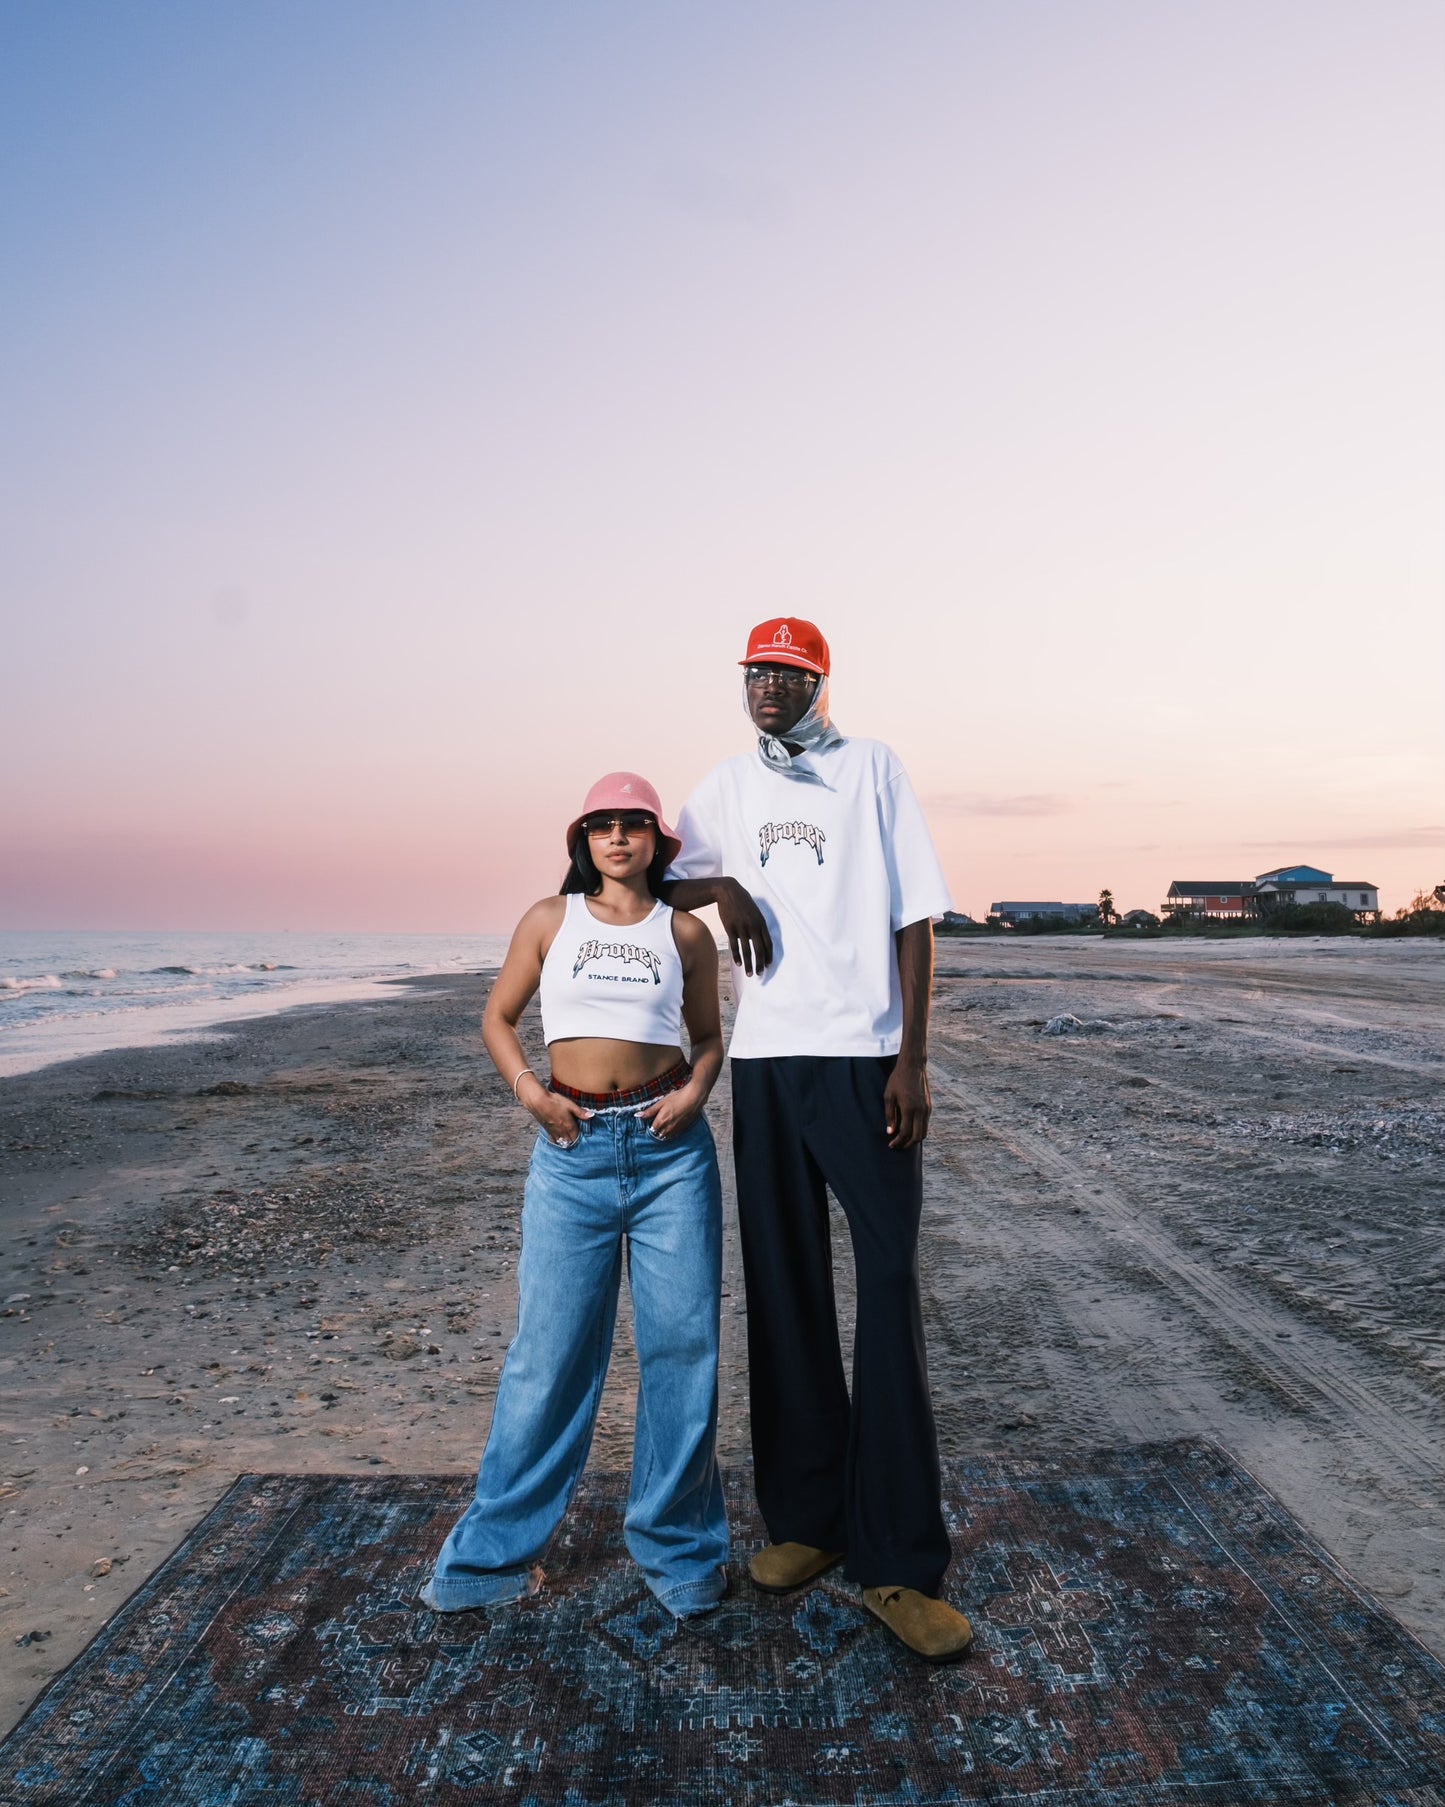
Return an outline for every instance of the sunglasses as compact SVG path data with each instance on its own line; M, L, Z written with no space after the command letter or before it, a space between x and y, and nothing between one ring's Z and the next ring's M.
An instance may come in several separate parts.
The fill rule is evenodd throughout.
M646 811L626 811L614 814L596 814L585 817L582 823L583 832L590 837L610 834L617 829L625 836L635 835L656 827L656 819Z
M774 665L750 665L745 668L745 682L749 687L758 688L777 686L788 691L800 692L813 686L816 681L815 675L794 667L785 667Z

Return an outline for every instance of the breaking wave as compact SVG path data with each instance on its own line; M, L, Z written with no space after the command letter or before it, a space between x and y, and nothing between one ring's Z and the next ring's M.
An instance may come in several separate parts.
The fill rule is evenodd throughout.
M242 974L301 970L296 966L270 961L259 961L250 963L229 963L212 966L196 966L180 964L167 964L147 969L147 976L221 977Z

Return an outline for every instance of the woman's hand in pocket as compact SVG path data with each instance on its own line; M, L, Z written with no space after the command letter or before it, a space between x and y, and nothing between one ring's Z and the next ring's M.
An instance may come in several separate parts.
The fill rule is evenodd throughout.
M534 1081L526 1089L522 1102L554 1144L567 1149L574 1146L580 1136L582 1123L593 1114L590 1110Z
M647 1124L650 1133L656 1140L674 1140L687 1132L701 1116L707 1100L707 1092L694 1080L642 1109L637 1115Z

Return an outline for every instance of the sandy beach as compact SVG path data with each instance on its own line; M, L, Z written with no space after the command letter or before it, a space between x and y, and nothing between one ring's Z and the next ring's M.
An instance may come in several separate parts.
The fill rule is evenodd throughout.
M1201 1434L1227 1447L1416 1635L1445 1655L1445 1252L1441 1231L1445 1140L1445 960L1433 942L1144 942L992 938L940 941L922 1258L933 1389L944 1450L1079 1448ZM513 1317L521 1186L534 1128L485 1063L477 1031L486 974L399 983L376 1001L300 1009L242 1024L215 1040L102 1054L0 1082L0 1518L6 1532L0 1576L0 1717L6 1727L243 1471L456 1472L460 1506L475 1467ZM730 1209L723 1300L722 1457L741 1462L748 1448L741 1264ZM627 1465L635 1369L625 1308L592 1462ZM711 1112L730 1187L726 1079Z

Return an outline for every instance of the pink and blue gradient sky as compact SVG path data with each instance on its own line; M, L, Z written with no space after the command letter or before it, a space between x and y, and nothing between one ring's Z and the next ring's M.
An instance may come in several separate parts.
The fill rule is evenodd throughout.
M1095 897L1156 907L1172 877L1238 877L1299 858L1381 885L1388 908L1445 876L1445 528L1445 14L1435 0L948 4L323 4L208 7L59 0L0 13L4 593L0 927L502 930L560 875L560 831L592 775L622 765L652 774L671 810L710 763L748 745L735 664L751 621L784 611L813 617L833 641L838 722L896 745L926 801L960 908L1004 897Z

